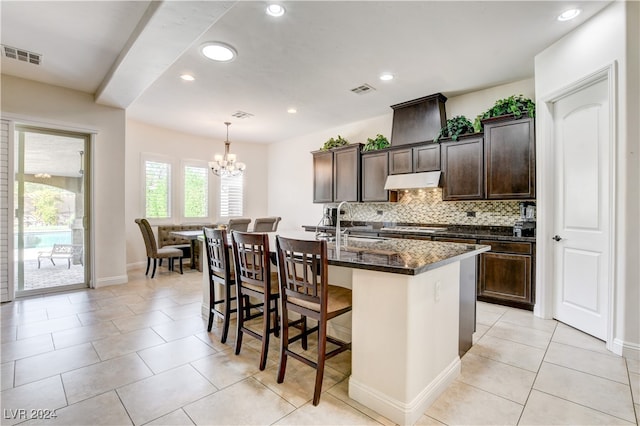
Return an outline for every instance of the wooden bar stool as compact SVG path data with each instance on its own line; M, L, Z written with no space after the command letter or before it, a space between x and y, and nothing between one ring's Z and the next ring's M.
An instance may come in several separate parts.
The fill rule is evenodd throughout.
M236 232L235 230L232 234L232 244L234 256L236 277L237 327L237 334L235 351L236 355L240 353L243 335L246 333L262 342L262 346L260 362L260 370L264 370L266 365L270 334L279 335L278 295L278 277L276 272L271 272L268 234ZM244 322L259 316L263 317L261 334L246 327ZM254 304L249 304L249 297L259 302ZM259 311L251 314L251 310Z
M236 299L235 294L235 290L232 294L231 287L235 285L235 272L230 261L230 247L227 241L227 234L225 230L221 230L204 227L203 229L209 269L210 299L208 325L207 330L211 332L214 316L217 315L223 319L223 330L221 338L221 343L226 343L231 315L232 313L237 312L237 308L232 308L231 304ZM224 296L216 299L216 288L218 285L223 287ZM223 305L222 309L216 309L219 304Z
M349 289L328 284L327 241L312 241L289 239L278 236L276 241L279 271L282 324L288 324L288 311L293 311L302 316L303 320L310 318L318 322L318 326L310 329L303 328L302 332L292 338L289 337L289 327L283 327L281 331L280 362L277 379L277 383L283 383L288 355L316 369L316 375L313 405L318 405L321 392L325 361L351 348L351 344L327 335L327 321L352 310L352 293ZM318 330L318 352L316 361L289 350L289 342L303 338ZM327 340L338 348L326 353Z

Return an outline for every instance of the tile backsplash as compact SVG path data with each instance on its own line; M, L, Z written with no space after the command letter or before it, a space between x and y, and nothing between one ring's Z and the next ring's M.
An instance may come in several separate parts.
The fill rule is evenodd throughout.
M360 221L438 224L481 225L490 226L513 226L520 216L519 209L519 201L442 201L442 188L437 188L419 190L410 190L406 192L401 192L399 201L395 203L351 203L353 220Z

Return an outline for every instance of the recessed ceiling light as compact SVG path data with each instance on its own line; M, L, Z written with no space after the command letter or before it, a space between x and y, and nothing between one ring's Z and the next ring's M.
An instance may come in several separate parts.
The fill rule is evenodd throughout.
M557 19L560 21L567 21L572 19L576 17L580 14L581 10L579 9L569 9L560 14Z
M186 81L194 81L195 79L192 75L188 74L183 74L179 77L182 79Z
M292 107L290 108L288 108L287 111L288 113L293 114L297 113L297 109Z
M236 50L231 46L224 43L218 42L207 42L201 46L201 51L203 55L210 59L217 61L223 62L227 62L233 60L237 55Z
M385 81L389 81L394 79L394 75L390 73L382 73L379 78L380 80Z
M281 5L276 3L272 3L268 5L266 9L266 13L271 16L278 17L283 16L285 12L285 8Z

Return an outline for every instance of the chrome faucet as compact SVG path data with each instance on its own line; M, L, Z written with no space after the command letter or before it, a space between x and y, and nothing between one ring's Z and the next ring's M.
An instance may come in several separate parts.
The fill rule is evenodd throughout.
M340 214L342 206L345 205L349 208L349 217L352 218L352 212L351 205L347 201L343 201L337 206L336 221L336 236L335 240L336 252L336 257L338 258L340 257L341 237L341 214Z

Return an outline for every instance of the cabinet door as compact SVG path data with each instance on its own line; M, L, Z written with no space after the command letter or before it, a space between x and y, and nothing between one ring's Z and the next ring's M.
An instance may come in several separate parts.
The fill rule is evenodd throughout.
M313 153L313 171L314 175L313 186L313 203L328 203L333 201L333 152L330 151Z
M532 309L533 305L531 282L532 257L528 255L487 252L480 255L480 274L478 284L478 299L490 302L516 302L514 303L504 303L518 307Z
M368 153L362 155L362 202L383 201L389 201L389 191L384 189L385 182L388 174L388 152L380 152L378 153Z
M486 170L485 175L486 199L528 199L535 198L535 157L534 134L534 121L530 117L520 119L512 119L493 122L485 122L484 126Z
M360 143L351 147L338 149L334 151L333 193L335 202L348 201L356 202L360 200Z
M441 163L440 144L430 144L428 145L413 148L413 152L414 172L418 172L439 171L441 168Z
M413 167L412 148L396 150L389 151L389 174L396 174L413 173Z
M482 199L484 195L483 138L474 137L454 142L441 143L442 154L443 188L443 200L459 200Z

